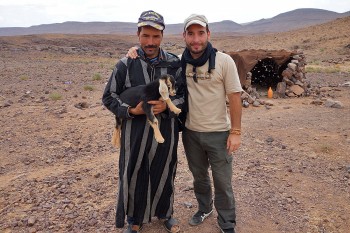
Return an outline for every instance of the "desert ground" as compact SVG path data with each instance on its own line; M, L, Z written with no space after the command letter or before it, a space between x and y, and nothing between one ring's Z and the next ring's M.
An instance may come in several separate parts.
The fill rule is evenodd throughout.
M129 47L137 44L137 36L105 35L33 35L29 36L0 37L0 190L0 232L123 232L113 226L118 183L118 150L113 147L110 142L115 117L102 105L101 99L104 88L114 65L126 52ZM325 24L289 32L260 35L212 35L211 41L216 48L223 51L235 51L245 49L270 49L303 50L307 60L307 78L311 84L311 96L272 99L273 106L248 107L243 109L242 124L242 145L234 155L233 181L237 210L237 223L236 232L241 233L332 233L348 233L350 228L350 30L350 16ZM178 148L178 168L175 182L176 190L173 216L179 220L182 232L192 233L197 232L210 233L219 232L215 212L201 226L190 227L187 220L198 210L192 187L192 178L188 168L181 141ZM184 47L180 36L165 36L163 46L167 50L179 55ZM160 222L156 219L142 229L144 233L165 232ZM327 105L327 100L339 101L340 107L334 108ZM263 91L261 99L267 99Z

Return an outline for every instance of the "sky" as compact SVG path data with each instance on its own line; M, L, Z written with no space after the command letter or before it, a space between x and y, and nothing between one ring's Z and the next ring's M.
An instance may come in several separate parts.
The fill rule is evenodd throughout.
M258 20L264 18L271 18L281 13L301 8L314 8L327 10L342 13L350 10L350 0L242 0L238 1L234 0L176 0L172 1L162 0L59 0L0 0L0 27L26 27L43 24L61 23L68 21L91 22L132 22L136 23L141 12L147 10L153 10L163 15L166 24L183 23L184 19L193 13L204 14L208 19L209 23L225 20L231 20L240 24Z

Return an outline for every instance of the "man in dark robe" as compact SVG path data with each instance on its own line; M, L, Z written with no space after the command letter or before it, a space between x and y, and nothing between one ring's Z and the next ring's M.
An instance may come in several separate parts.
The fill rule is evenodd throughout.
M122 119L120 156L119 161L119 187L116 217L116 227L123 228L126 215L129 226L125 232L135 233L140 231L143 223L151 222L151 217L157 217L164 220L165 227L173 232L179 232L179 227L176 220L172 218L174 197L174 180L177 164L177 149L179 134L177 116L168 110L164 101L159 100L149 101L153 106L153 111L157 118L160 130L165 140L164 143L157 143L154 138L153 131L148 122L140 103L136 107L130 106L122 102L119 96L125 89L140 85L144 85L157 79L164 74L172 74L176 79L180 79L181 65L178 57L161 49L160 45L163 38L164 22L161 15L153 11L146 11L141 14L138 23L138 36L141 48L138 52L138 59L123 58L117 63L106 86L102 100L104 105L117 117ZM180 108L184 101L183 96L184 87L177 82L177 95L171 99L175 105Z

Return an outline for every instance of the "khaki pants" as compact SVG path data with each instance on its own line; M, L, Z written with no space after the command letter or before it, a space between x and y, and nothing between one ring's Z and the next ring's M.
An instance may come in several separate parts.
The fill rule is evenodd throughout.
M216 210L218 213L218 224L223 229L229 229L234 227L236 222L235 203L232 185L232 155L227 153L226 144L229 133L228 131L220 132L197 132L185 129L182 134L182 138L190 171L191 171L194 179L194 190L199 206L199 210L208 213L212 208L212 195L211 182L209 174L209 165L211 168L214 187L214 203Z

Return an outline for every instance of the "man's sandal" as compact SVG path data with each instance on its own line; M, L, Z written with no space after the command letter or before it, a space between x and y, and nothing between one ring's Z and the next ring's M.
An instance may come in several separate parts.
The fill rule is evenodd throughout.
M142 227L142 224L141 226L137 225L129 225L128 228L123 232L126 233L139 233L141 231Z
M163 224L165 229L168 231L166 232L175 233L181 232L180 231L180 225L179 227L178 222L177 220L173 218L168 218L170 219L165 220Z

